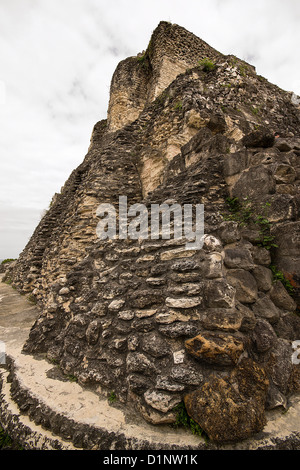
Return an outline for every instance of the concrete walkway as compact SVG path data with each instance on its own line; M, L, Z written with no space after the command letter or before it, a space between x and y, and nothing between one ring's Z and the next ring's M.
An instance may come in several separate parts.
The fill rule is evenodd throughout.
M300 397L294 397L286 414L280 411L268 414L268 423L263 432L254 438L237 444L218 447L209 443L185 430L176 430L169 426L152 426L142 420L129 420L120 408L110 405L105 396L84 388L60 375L59 370L42 357L34 357L22 353L22 348L32 325L39 313L35 305L19 294L10 286L2 282L0 277L0 341L5 342L6 356L6 363L0 367L0 422L3 428L26 449L69 450L77 449L110 450L173 450L232 449L300 449Z

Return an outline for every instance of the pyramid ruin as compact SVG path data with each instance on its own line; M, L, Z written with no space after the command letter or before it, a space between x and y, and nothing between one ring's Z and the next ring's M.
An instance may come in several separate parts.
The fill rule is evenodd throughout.
M253 66L234 56L221 54L183 27L162 21L153 33L146 50L119 63L112 78L107 118L95 124L87 154L80 166L74 170L42 219L16 263L6 270L4 279L36 302L40 312L23 347L24 355L42 354L66 375L75 377L80 385L115 397L115 403L128 414L156 426L176 423L178 406L184 406L188 414L214 442L236 442L258 434L266 424L266 411L281 408L288 411L289 398L300 391L300 377L294 347L300 336L299 306L300 302L300 110L291 93L280 89L257 74ZM125 197L129 208L138 203L150 210L153 205L204 205L204 232L201 249L186 249L186 237L174 237L174 223L169 238L154 237L121 238L99 239L99 205L108 204L118 207L120 196Z

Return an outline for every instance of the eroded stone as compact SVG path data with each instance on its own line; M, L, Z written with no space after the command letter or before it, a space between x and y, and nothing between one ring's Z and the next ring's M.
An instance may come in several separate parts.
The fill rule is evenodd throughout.
M237 363L239 358L244 350L243 342L238 338L228 334L219 332L202 332L202 333L193 338L186 341L185 345L187 352L198 359L209 363L223 365L232 365Z

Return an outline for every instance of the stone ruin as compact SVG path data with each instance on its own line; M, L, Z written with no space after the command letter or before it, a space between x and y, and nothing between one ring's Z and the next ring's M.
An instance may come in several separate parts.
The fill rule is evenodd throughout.
M300 339L300 220L300 110L293 94L282 90L257 74L253 66L232 55L223 55L179 25L161 22L153 33L146 51L121 61L112 78L107 118L94 126L87 155L80 166L74 170L40 222L17 262L7 269L5 276L21 292L35 300L41 312L23 348L24 354L41 354L60 366L64 374L75 376L79 384L116 397L116 401L128 414L157 426L176 422L176 406L183 402L190 416L214 442L239 441L260 432L266 424L265 412L280 407L288 410L290 396L299 392L299 365L293 359L293 343ZM141 203L150 208L152 204L204 204L205 234L202 249L186 250L186 239L99 239L96 232L98 222L97 209L102 202L118 205L120 195L127 196L128 206Z

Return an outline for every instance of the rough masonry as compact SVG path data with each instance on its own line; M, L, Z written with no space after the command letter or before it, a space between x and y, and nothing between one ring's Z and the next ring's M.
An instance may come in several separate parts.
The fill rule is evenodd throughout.
M265 410L280 408L288 410L290 396L299 392L299 365L292 362L293 342L300 339L299 299L300 261L299 185L300 181L300 112L291 93L282 90L257 74L254 67L234 56L225 56L180 26L162 21L155 30L146 50L121 62L112 77L108 116L94 127L88 152L81 165L74 170L44 216L18 260L6 271L5 280L37 302L40 313L23 348L24 354L43 354L66 374L74 376L81 385L100 389L117 397L118 405L154 425L171 424L176 421L176 406L184 401L188 413L214 442L236 442L258 433L265 425ZM205 236L202 250L185 250L185 240L99 240L96 233L98 205L106 202L117 205L120 194L128 197L128 205L141 202L150 208L153 203L205 204Z

